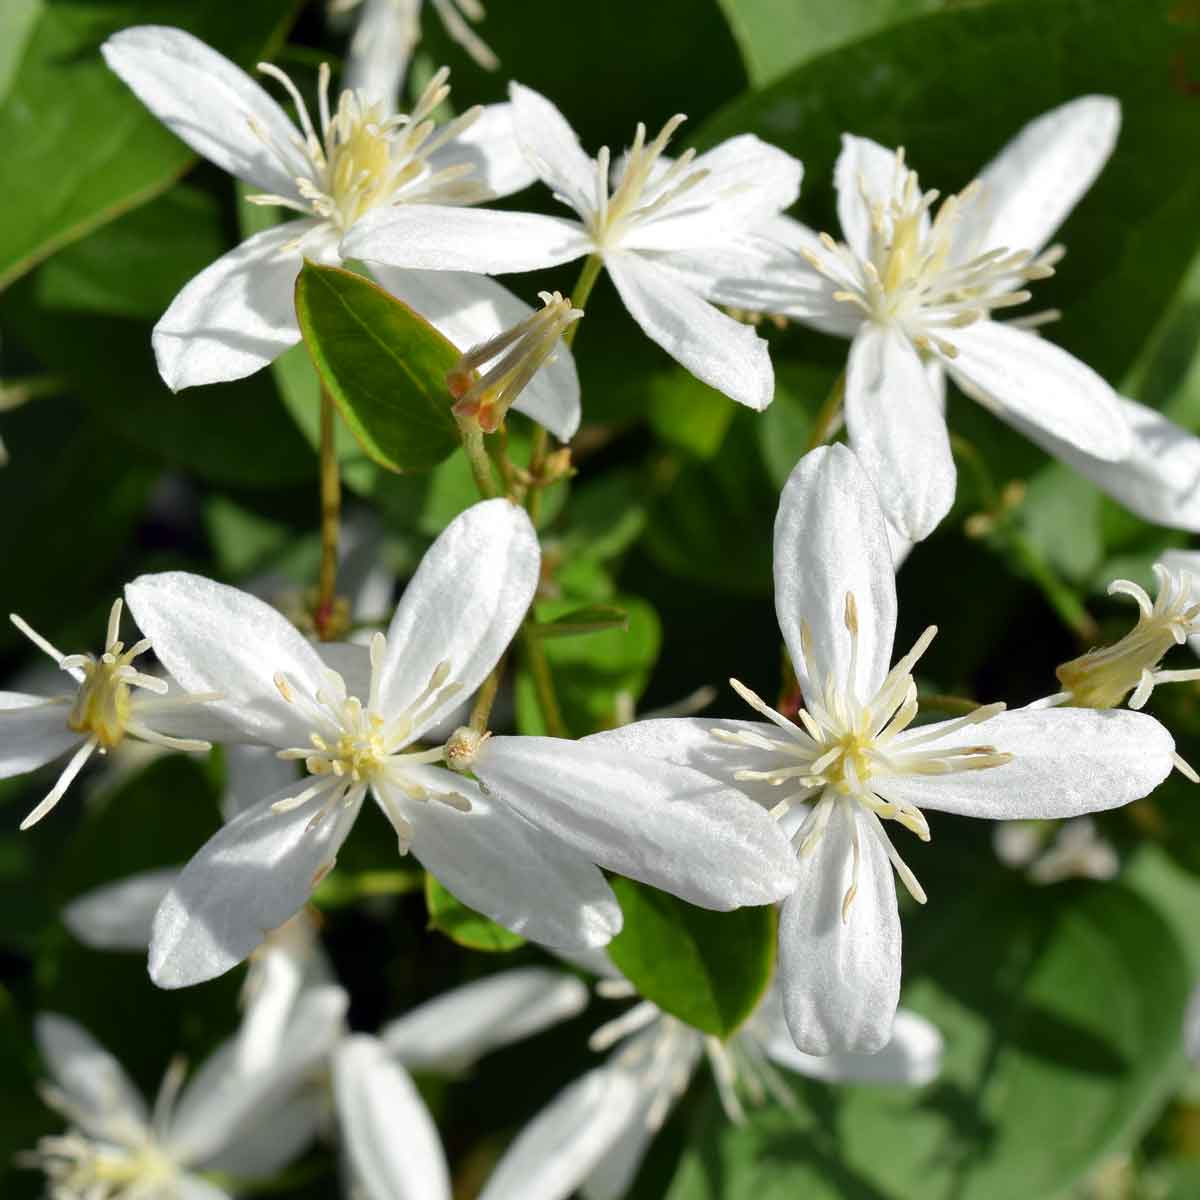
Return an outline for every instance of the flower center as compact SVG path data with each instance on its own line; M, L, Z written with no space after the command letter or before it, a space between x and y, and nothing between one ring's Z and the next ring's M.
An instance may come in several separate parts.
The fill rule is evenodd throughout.
M319 133L298 90L285 73L266 62L258 68L282 84L293 101L303 135L296 133L292 147L278 147L261 124L251 119L252 128L291 175L298 149L308 170L294 177L299 198L270 194L246 197L252 203L284 207L318 217L342 233L373 207L402 203L470 204L492 197L489 191L471 177L475 165L467 161L437 167L430 163L431 156L472 125L483 110L476 106L438 129L432 115L449 94L447 68L437 71L410 114L388 114L382 101L371 101L361 92L343 90L334 111L329 104L330 70L322 63L319 76Z
M384 634L376 633L370 645L371 676L368 704L349 694L343 677L333 670L325 670L323 683L310 697L280 672L273 679L283 699L299 708L312 725L308 746L277 751L279 759L302 761L316 782L296 795L274 804L274 812L288 812L321 794L328 796L309 826L314 828L339 806L357 804L372 783L399 833L402 854L411 845L412 827L390 801L386 789L393 786L413 801L437 800L466 812L471 808L467 798L456 792L430 792L405 769L438 762L446 755L443 747L403 752L430 717L460 690L460 684L448 681L451 663L444 661L437 665L425 689L403 710L390 718L380 710L381 669L388 648Z
M843 617L851 647L846 679L814 680L795 724L735 679L730 681L738 695L785 734L779 738L754 730L713 730L711 735L723 742L778 755L778 764L768 769L737 770L734 780L764 782L785 792L771 813L780 818L796 805L813 804L792 840L801 856L812 853L824 834L836 804L856 803L868 812L898 874L916 900L923 902L925 894L879 825L879 820L894 820L927 842L931 834L922 811L909 802L887 800L883 794L888 777L949 773L990 768L1009 762L1011 756L987 745L932 746L963 726L984 722L1004 709L1003 703L981 706L958 720L940 724L934 733L908 729L919 712L916 684L911 672L935 636L937 627L928 627L911 651L899 660L870 699L862 703L856 691L859 630L857 607L853 593L847 593ZM811 629L803 622L800 635L806 663L814 663ZM848 910L856 889L856 881L847 892L844 907ZM855 881L859 857L855 832Z
M43 1138L33 1156L52 1184L55 1196L69 1200L129 1200L148 1195L165 1194L178 1180L180 1168L149 1140L135 1147L126 1148L95 1143L80 1135L68 1134L64 1136Z
M931 219L938 191L921 192L917 174L905 166L903 149L897 151L890 193L884 200L870 195L862 175L858 181L862 201L871 215L868 241L864 257L824 232L819 236L826 255L807 250L802 253L812 267L838 286L833 299L858 307L870 321L900 326L921 350L935 350L952 359L958 353L947 333L987 317L993 310L1025 303L1032 294L1023 288L1027 281L1049 277L1063 250L1055 246L1037 256L1033 251L990 248L968 259L955 242L964 213L977 201L983 186L977 180L959 194L947 196Z
M589 214L581 214L596 245L602 249L614 249L635 225L657 215L707 177L708 172L703 170L688 171L696 153L690 149L673 162L666 164L661 161L666 146L674 132L687 118L678 113L668 121L654 140L646 144L646 125L638 123L633 146L627 151L616 188L610 193L610 149L606 146L601 148L595 162L595 209Z
M1114 645L1094 649L1058 667L1055 673L1073 705L1103 709L1119 706L1130 693L1129 707L1141 710L1158 683L1200 679L1200 669L1161 670L1158 663L1173 646L1184 644L1189 636L1200 633L1200 597L1195 592L1193 579L1187 572L1173 572L1160 562L1153 567L1158 584L1158 594L1153 603L1144 588L1128 580L1116 580L1109 586L1108 593L1128 595L1139 605L1137 625Z

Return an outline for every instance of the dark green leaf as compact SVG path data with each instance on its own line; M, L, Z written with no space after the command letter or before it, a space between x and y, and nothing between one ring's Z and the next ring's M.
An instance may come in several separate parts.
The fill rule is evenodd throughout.
M621 877L611 880L624 916L623 930L607 947L611 959L645 999L702 1032L725 1039L755 1010L775 970L776 912L772 906L749 907L723 913L696 908L668 894Z
M490 952L509 952L524 945L524 939L464 905L428 872L425 878L425 892L430 928L437 929L459 945L469 949Z
M139 23L180 25L243 64L256 61L287 26L297 5L294 0L266 0L244 7L216 0L184 5L164 0L149 3L113 2L41 5L9 89L0 112L0 143L6 147L0 162L0 190L5 197L5 219L0 225L0 288L61 247L166 188L192 162L192 152L160 123L104 63L98 48L111 33ZM8 49L5 26L0 26L0 60Z
M372 460L394 471L430 468L445 459L460 442L445 381L460 352L423 318L368 279L349 271L306 262L296 285L297 315L311 356L348 426Z

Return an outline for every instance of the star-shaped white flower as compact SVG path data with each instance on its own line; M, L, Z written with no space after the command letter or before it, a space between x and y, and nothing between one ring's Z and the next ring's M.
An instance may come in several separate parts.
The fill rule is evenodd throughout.
M847 134L834 173L844 243L783 217L759 231L792 254L779 254L764 243L764 261L740 280L719 280L713 294L726 303L787 316L851 341L845 380L845 418L850 439L898 532L913 541L928 535L953 504L956 477L944 416L944 371L970 396L1053 451L1060 444L1105 462L1123 459L1132 449L1127 419L1112 388L1091 369L1018 322L1001 323L992 316L1029 299L1028 284L1050 274L1062 251L1046 244L1109 159L1121 120L1119 105L1111 97L1087 96L1052 110L1026 126L966 190L943 201L933 214L938 192L923 190L902 153Z
M644 1000L597 1030L589 1043L596 1052L616 1047L605 1063L569 1085L532 1120L498 1164L480 1200L507 1200L510 1195L561 1196L579 1191L589 1200L619 1200L627 1193L653 1139L701 1063L707 1060L726 1115L734 1122L744 1121L743 1097L758 1105L770 1100L787 1107L796 1103L789 1081L777 1068L826 1082L870 1082L922 1086L936 1077L941 1067L942 1039L936 1028L917 1014L900 1010L891 1043L878 1054L843 1053L818 1059L796 1049L785 1026L778 988L773 982L748 1020L725 1041L699 1031ZM594 952L576 960L602 978L596 991L609 998L635 998L638 993L602 953Z
M55 786L20 824L27 829L52 811L92 755L113 750L128 737L173 750L204 751L211 749L210 739L228 731L211 713L212 694L183 694L163 679L140 671L133 663L151 648L150 639L142 639L127 648L120 635L122 601L116 599L110 611L105 647L99 656L62 653L15 614L10 619L37 647L46 653L71 680L71 690L51 697L0 691L0 779L29 772L74 749Z
M129 601L177 681L207 680L224 698L214 706L242 739L268 745L306 769L306 778L254 803L215 834L186 867L157 912L150 955L151 976L163 986L184 986L227 971L302 906L332 864L369 792L391 822L401 844L466 904L530 938L561 949L604 944L620 929L620 910L596 863L715 908L769 902L789 892L796 874L786 841L770 821L734 789L717 785L699 773L603 749L546 738L485 738L474 769L489 789L438 765L449 753L439 744L421 750L418 743L488 675L512 639L533 597L541 568L537 538L525 511L502 499L477 504L454 520L427 552L389 627L372 640L368 673L361 647L324 646L323 657L275 610L245 593L184 572L142 577L128 587Z
M892 870L918 901L926 895L891 843L882 822L892 819L928 841L930 833L922 808L992 819L1063 818L1119 806L1149 793L1172 770L1173 740L1158 722L1142 713L1065 708L1003 712L1001 704L985 705L965 717L917 726L918 700L912 669L936 632L932 626L889 671L898 606L885 522L877 497L851 450L833 445L802 458L784 489L774 532L776 612L806 706L792 719L777 713L741 684L733 685L767 723L681 719L642 722L584 740L688 765L738 785L776 815L792 837L801 866L801 884L783 904L780 928L780 982L788 1025L799 1049L818 1056L841 1050L877 1051L889 1042L899 992L901 936Z
M316 1133L322 1106L320 1097L307 1086L310 1074L324 1062L341 1035L348 998L339 987L322 987L307 992L292 1009L271 1054L253 1070L244 1069L232 1041L219 1048L185 1087L181 1060L169 1067L153 1109L148 1108L118 1062L73 1021L55 1014L40 1014L35 1025L37 1043L52 1080L43 1090L43 1099L67 1119L71 1128L62 1135L44 1137L24 1161L45 1171L53 1195L61 1200L137 1200L168 1195L179 1200L230 1200L231 1193L202 1177L202 1172L232 1169L246 1179L269 1178L298 1156Z
M439 129L433 114L449 92L446 70L437 73L409 114L394 112L392 100L347 90L331 104L329 69L321 68L319 111L315 123L293 83L269 63L260 68L283 86L296 106L299 129L267 92L236 65L192 35L170 27L138 26L114 35L102 46L106 61L154 114L197 153L260 191L255 202L292 210L300 216L248 238L186 284L156 326L152 339L161 376L172 389L241 378L261 369L301 339L294 310L294 284L305 257L331 265L342 262L337 246L344 232L371 209L417 204L430 221L463 205L518 191L535 178L516 142L508 103L471 109ZM494 281L454 271L430 274L381 268L372 272L384 287L424 315L460 349L488 340L535 311ZM578 424L578 383L566 348L529 386L516 406L563 439L570 438Z
M457 210L451 223L431 207L414 205L368 214L343 240L345 255L397 267L481 271L490 274L534 270L592 255L601 257L625 305L646 334L698 378L753 409L765 409L773 395L773 374L765 342L750 328L726 316L703 299L710 281L740 268L744 237L788 206L798 197L803 165L786 154L750 135L733 138L697 158L690 150L673 162L663 157L669 139L684 118L676 115L652 140L640 124L631 149L614 165L607 147L591 160L562 115L549 100L529 88L513 83L511 93L517 138L538 175L580 218L574 221L525 213Z

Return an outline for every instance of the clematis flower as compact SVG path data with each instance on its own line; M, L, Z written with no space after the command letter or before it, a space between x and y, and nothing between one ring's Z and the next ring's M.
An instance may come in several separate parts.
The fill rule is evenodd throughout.
M674 116L651 141L640 124L632 146L610 174L610 151L604 147L594 161L586 156L568 122L549 100L527 87L511 85L515 132L531 164L556 197L578 213L578 221L524 213L456 210L448 221L433 207L419 204L371 212L347 232L341 251L348 256L398 267L502 273L535 270L592 255L603 261L627 309L648 336L698 378L753 409L765 409L773 396L773 374L765 342L750 328L721 313L702 297L710 281L741 266L744 237L792 203L798 195L803 168L796 159L750 135L733 138L697 158L690 150L673 162L663 158L668 141L685 117Z
M1026 126L965 191L945 199L933 215L937 191L923 191L902 150L893 152L868 139L846 135L834 174L844 243L782 217L760 231L792 254L772 254L740 280L718 281L712 294L723 302L784 315L851 341L845 376L845 417L850 441L899 533L916 542L930 533L954 502L955 472L944 416L944 371L973 398L1053 452L1067 447L1100 462L1120 461L1132 450L1127 418L1113 389L1089 367L1017 322L999 323L992 315L1031 298L1026 285L1051 274L1063 250L1046 244L1099 173L1113 149L1121 116L1118 103L1109 97L1087 96L1052 110Z
M330 0L329 11L334 14L357 10L356 23L351 37L345 72L345 86L375 99L393 102L402 86L413 51L420 39L421 0ZM478 0L432 0L432 5L448 35L464 49L479 66L492 70L499 65L497 57L470 25L483 19L485 12Z
M220 974L245 957L269 930L296 913L332 865L369 791L394 827L400 844L466 904L534 940L561 949L603 944L620 929L620 909L595 862L720 907L767 902L789 891L795 874L784 838L745 798L690 771L646 763L549 739L496 738L495 762L525 784L514 801L437 765L447 754L441 745L419 750L416 743L481 683L510 643L532 599L541 566L536 536L525 512L504 499L477 504L454 520L428 551L385 635L376 635L370 647L370 677L359 670L361 649L351 646L342 675L328 667L313 647L279 613L247 594L184 572L142 577L128 587L129 603L154 635L159 656L178 680L208 680L223 695L215 710L247 740L270 746L306 767L306 778L258 801L220 830L187 865L156 914L150 958L151 975L162 986L181 986Z
M789 1108L796 1101L784 1071L832 1083L881 1083L923 1086L939 1075L943 1041L936 1027L919 1015L900 1009L891 1043L877 1054L846 1053L814 1058L796 1049L785 1024L778 989L773 982L748 1020L726 1040L706 1035L644 1000L595 1031L589 1044L596 1052L615 1048L605 1063L566 1087L522 1132L498 1164L480 1200L503 1200L524 1185L521 1195L538 1200L562 1200L578 1190L586 1200L620 1200L631 1187L650 1144L703 1061L707 1061L725 1113L736 1124L745 1120L741 1095L758 1105L771 1101ZM608 998L636 998L638 993L602 953L594 952L580 962L602 978L596 990Z
M170 1196L183 1200L228 1200L230 1192L203 1177L207 1171L248 1179L269 1178L300 1154L315 1134L321 1105L319 1096L306 1086L309 1072L327 1056L339 1037L348 999L339 987L310 991L297 1006L272 1056L253 1072L241 1070L234 1040L219 1048L184 1087L184 1067L179 1060L168 1069L153 1110L149 1110L117 1061L71 1020L54 1014L39 1015L35 1027L38 1045L53 1082L42 1091L45 1102L63 1115L71 1125L65 1135L46 1137L21 1161L45 1171L53 1196L68 1200Z
M840 445L813 451L798 463L782 494L774 537L776 609L805 703L794 722L734 680L732 685L764 722L683 719L641 722L584 740L681 763L737 784L778 818L791 836L801 866L800 885L783 904L780 927L780 984L787 1023L798 1048L809 1054L879 1050L890 1040L900 983L901 935L892 870L920 903L926 895L884 831L883 820L895 821L926 841L931 835L922 808L990 819L1064 818L1119 806L1149 793L1171 770L1174 741L1157 720L1130 711L1057 708L1004 712L1001 704L988 704L963 717L914 727L919 708L913 668L937 631L931 626L889 671L896 618L896 592L884 518L877 496L852 452Z
M294 283L305 258L338 265L340 237L371 209L417 203L428 216L517 191L535 178L515 141L509 104L470 109L438 130L433 114L449 93L446 70L438 71L409 114L393 112L392 100L347 90L331 105L329 67L321 68L318 120L315 124L294 84L277 67L262 63L260 69L283 86L296 107L299 129L265 90L232 62L187 32L169 27L141 26L121 31L103 44L104 59L154 114L199 154L260 191L251 201L296 212L300 216L252 236L186 284L155 327L152 340L161 376L172 390L244 377L259 370L301 339L294 308ZM485 342L535 311L494 281L459 272L428 275L379 268L372 274L389 291L420 312L457 346ZM565 440L578 425L578 388L572 368L561 368L556 379L534 380L516 406Z
M94 753L107 754L129 737L173 750L204 752L212 747L208 739L178 735L183 731L220 737L226 728L210 717L212 694L183 694L158 677L139 671L133 662L151 648L150 640L142 638L127 649L120 637L122 601L117 599L110 610L105 647L99 658L90 654L65 655L13 613L12 623L72 679L72 691L50 697L0 691L0 779L22 774L43 766L68 751L74 751L54 786L20 824L23 831L47 816Z
M1011 868L1023 870L1030 881L1042 886L1076 878L1108 880L1116 876L1120 867L1120 860L1112 844L1100 835L1095 823L1090 817L1084 816L1065 821L1056 831L1051 823L1035 821L1025 822L1008 822L997 826L993 835L993 847L999 859Z

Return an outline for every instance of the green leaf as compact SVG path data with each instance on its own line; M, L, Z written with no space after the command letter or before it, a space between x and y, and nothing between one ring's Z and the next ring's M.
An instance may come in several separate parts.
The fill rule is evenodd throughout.
M719 0L737 40L752 84L761 86L821 54L915 16L941 8L946 0L802 0Z
M609 957L646 1000L704 1033L723 1038L733 1033L757 1007L775 969L776 919L774 906L748 907L725 913L696 908L673 896L620 877L610 881L620 903L624 919L623 929L608 946Z
M623 610L615 607L600 605L594 605L572 610L550 621L533 625L533 632L541 638L548 639L594 633L612 629L627 632L629 627L629 614Z
M351 431L374 462L396 472L431 467L447 458L460 442L444 378L460 356L458 350L421 316L368 279L347 270L306 262L296 282L296 307L301 329L313 361Z
M425 877L425 892L430 928L437 929L459 945L469 949L490 952L508 952L523 946L526 940L464 905L428 872Z
M1193 35L1174 0L1007 0L1002 4L946 6L810 60L761 90L732 103L704 127L700 141L707 146L734 134L754 133L803 159L807 172L802 217L818 230L837 231L831 176L842 133L850 131L894 148L903 145L924 186L953 192L964 186L1028 121L1056 106L1090 92L1118 97L1124 117L1117 149L1099 179L1057 236L1070 251L1054 278L1033 285L1035 309L1060 308L1064 318L1049 329L1049 336L1112 381L1123 377L1175 293L1200 242L1200 115L1186 76ZM953 64L953 70L930 72L933 63Z
M20 36L9 50L8 21L28 34L0 109L0 142L6 149L0 161L0 192L5 198L5 219L0 225L0 289L58 249L165 189L192 162L192 152L162 125L105 64L98 49L106 37L129 25L148 24L180 25L239 62L249 64L263 57L268 46L281 37L297 6L294 0L265 0L245 7L217 2L182 5L165 0L150 3L114 2L41 4L30 32L28 6L23 0L11 19L5 0L5 24L0 26L0 84L8 67L3 57L20 51Z
M752 1115L744 1128L731 1127L712 1103L694 1130L667 1200L848 1200L1011 1200L1015 1197L1058 1197L1104 1156L1131 1143L1146 1127L1170 1087L1180 1056L1180 1024L1192 977L1180 944L1158 912L1121 884L1062 884L1038 890L981 862L930 888L930 907L905 925L905 970L910 983L903 1002L935 1022L946 1040L942 1076L927 1088L839 1086L794 1081L795 1109L771 1108ZM935 881L918 865L925 884Z
M657 373L648 381L650 401L650 424L661 439L701 459L711 458L719 449L737 409L736 403L686 372L678 368L669 372Z

